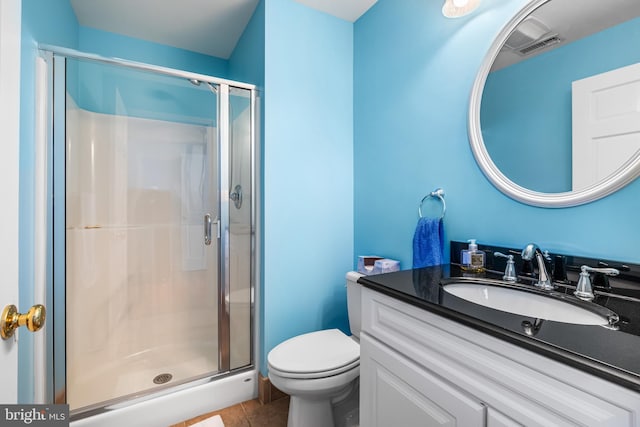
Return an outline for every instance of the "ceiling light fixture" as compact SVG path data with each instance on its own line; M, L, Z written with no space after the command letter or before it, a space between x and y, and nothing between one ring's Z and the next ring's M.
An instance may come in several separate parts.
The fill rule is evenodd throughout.
M445 0L442 10L443 15L448 18L455 18L463 16L468 14L475 10L479 6L480 0Z

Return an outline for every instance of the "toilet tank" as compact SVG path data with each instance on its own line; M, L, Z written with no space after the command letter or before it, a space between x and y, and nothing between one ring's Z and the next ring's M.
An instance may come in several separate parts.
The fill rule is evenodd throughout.
M358 338L360 337L361 327L361 291L362 285L358 284L357 281L363 274L353 271L346 273L347 300L349 325L352 335Z

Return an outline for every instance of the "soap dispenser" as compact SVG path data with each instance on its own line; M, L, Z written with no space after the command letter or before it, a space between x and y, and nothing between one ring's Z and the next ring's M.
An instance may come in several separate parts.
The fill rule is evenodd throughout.
M469 242L468 249L461 250L461 269L468 272L477 273L485 271L485 252L477 249L476 239L471 239L467 241Z

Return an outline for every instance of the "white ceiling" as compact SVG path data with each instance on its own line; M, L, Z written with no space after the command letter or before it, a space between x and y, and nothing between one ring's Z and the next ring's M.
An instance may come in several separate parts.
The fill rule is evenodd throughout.
M335 16L350 22L354 22L378 1L376 0L294 0L297 2L307 6Z
M91 0L69 0L80 25L188 50L226 59L230 56L260 0ZM355 21L378 0L294 0L300 3L351 22Z

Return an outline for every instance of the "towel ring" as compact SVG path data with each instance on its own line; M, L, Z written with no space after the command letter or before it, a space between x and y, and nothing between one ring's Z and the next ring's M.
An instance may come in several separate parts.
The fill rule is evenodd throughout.
M445 191L441 188L437 188L437 189L426 195L421 201L419 205L418 210L420 218L424 217L423 216L422 211L422 206L425 201L430 198L437 198L441 201L442 205L442 212L438 219L442 219L444 217L446 210L446 204L444 199Z

